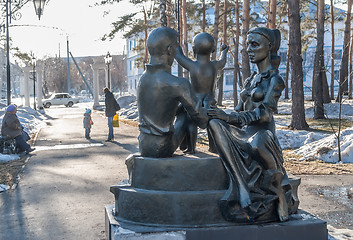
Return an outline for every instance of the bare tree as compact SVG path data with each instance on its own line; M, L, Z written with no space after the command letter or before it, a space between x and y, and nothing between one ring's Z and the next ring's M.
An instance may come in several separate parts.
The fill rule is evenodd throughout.
M214 15L215 17L214 21L213 38L214 36L216 47L218 44L219 27L219 10L220 0L215 0L215 11ZM215 60L216 58L216 51L214 51L212 55L212 59Z
M226 0L224 0L223 22L223 44L227 44L227 19L228 5L228 1ZM219 90L217 103L219 104L217 105L222 105L223 95L223 91L224 75L224 70L222 70L221 73L220 77L218 81L218 88Z
M250 68L249 57L247 51L247 46L246 42L247 38L247 34L249 30L250 24L250 0L244 0L243 3L243 7L242 26L241 36L242 38L242 48L241 52L242 60L242 76L244 80L248 78L250 75Z
M166 26L168 25L167 16L166 11L167 11L166 7L167 9L167 0L160 0L160 16L161 26L167 27Z
M202 32L205 32L206 22L206 7L205 0L202 0Z
M286 65L286 69L285 84L286 88L285 89L285 97L283 98L288 99L289 99L289 77L290 61L290 54L291 50L290 48L290 44L288 44L287 56ZM290 35L288 32L288 42L290 42Z
M334 7L333 0L330 0L331 8L330 7L331 19L331 76L330 91L330 95L331 99L334 99L334 85L335 81L334 66L335 48L335 43L334 24Z
M277 5L277 1L275 0L269 0L269 7L268 16L267 27L273 29L277 28L276 27L276 17Z
M234 108L237 106L238 102L238 96L237 91L238 93L238 87L237 87L239 79L238 81L238 74L240 70L239 67L239 61L238 57L239 51L239 45L240 29L240 25L239 6L239 0L236 0L235 4L235 8L234 12L235 14L236 26L235 37L233 37L234 49L234 55L233 53L234 61L234 71L233 76L234 74L233 87L233 94L234 104Z
M343 47L343 54L341 62L339 78L339 93L336 99L337 102L341 102L343 94L348 91L348 61L350 45L350 28L352 0L348 0L347 5L348 3L348 7L347 14L345 24L344 38Z
M314 110L314 119L324 119L325 117L324 113L323 98L323 80L322 82L324 71L323 73L324 67L324 54L323 50L324 44L324 20L325 14L324 12L325 4L324 0L318 0L317 3L317 40L314 65L314 76L312 86L313 90Z
M182 0L182 19L183 37L183 50L187 57L188 54L188 28L186 12L187 6L186 0ZM188 79L189 77L189 73L188 71L184 69L184 78Z
M300 14L299 1L295 0L288 0L288 10L289 22L290 40L289 44L291 47L290 59L291 63L291 78L292 100L292 118L290 126L293 129L307 129L308 125L305 119L304 97L303 84L303 73L301 51L301 42L300 19Z

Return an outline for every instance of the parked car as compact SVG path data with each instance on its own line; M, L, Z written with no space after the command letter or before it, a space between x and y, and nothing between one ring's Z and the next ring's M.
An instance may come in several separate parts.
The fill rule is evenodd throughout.
M54 93L50 98L43 100L43 105L45 108L49 108L52 105L64 105L67 107L71 107L75 104L79 102L79 100L75 98L73 98L67 93Z

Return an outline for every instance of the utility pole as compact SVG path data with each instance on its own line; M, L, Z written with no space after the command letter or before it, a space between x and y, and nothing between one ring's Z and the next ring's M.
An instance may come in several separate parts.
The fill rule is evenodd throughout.
M69 46L69 39L67 35L67 60L68 76L67 84L68 90L69 95L70 93L71 84L70 75L70 61Z

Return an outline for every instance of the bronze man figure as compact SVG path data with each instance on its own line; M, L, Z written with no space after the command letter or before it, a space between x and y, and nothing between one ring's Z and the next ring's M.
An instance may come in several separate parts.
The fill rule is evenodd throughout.
M181 110L180 104L185 108L188 114L199 127L206 128L208 121L208 117L205 110L201 106L201 104L197 104L197 100L190 83L185 79L171 75L171 66L174 60L178 43L178 33L173 29L166 27L160 27L152 31L149 35L147 41L147 47L150 54L150 61L138 84L137 97L139 113L139 127L140 131L139 140L139 146L142 157L171 157L180 144L186 133L186 120L187 114Z

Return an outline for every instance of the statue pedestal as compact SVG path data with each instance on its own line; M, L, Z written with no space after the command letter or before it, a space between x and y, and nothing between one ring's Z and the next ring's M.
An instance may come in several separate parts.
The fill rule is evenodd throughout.
M246 218L241 223L234 223L225 220L220 210L219 201L227 191L229 184L229 177L218 156L204 153L198 153L194 155L176 155L171 158L150 158L133 155L126 160L130 178L130 184L111 186L110 190L115 196L115 206L106 206L106 224L108 239L197 239L228 239L267 240L284 239L288 240L301 239L320 240L327 239L326 223L311 217L304 220L301 216L295 217L291 216L291 221L283 222L273 222L278 220L275 213L267 219L255 223ZM301 179L289 179L295 194ZM172 231L173 235L164 237ZM264 222L272 222L268 224Z
M114 209L114 205L105 206L106 221L105 219L107 239L110 240L193 240L245 240L299 240L327 240L328 234L326 222L316 218L306 212L299 210L297 214L291 215L289 221L281 223L273 223L250 225L236 225L220 227L180 228L174 228L152 227L141 225L137 225L116 220L113 215Z

